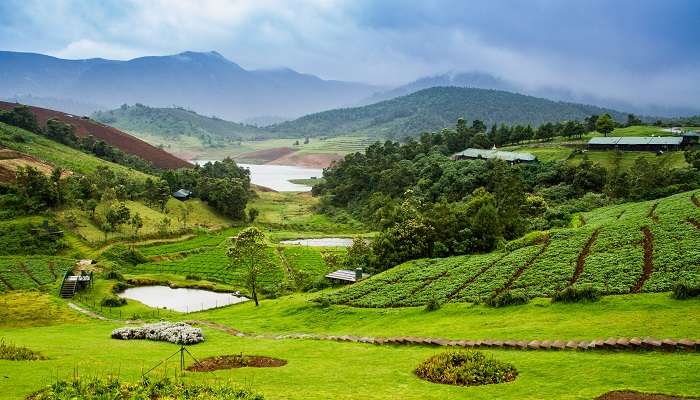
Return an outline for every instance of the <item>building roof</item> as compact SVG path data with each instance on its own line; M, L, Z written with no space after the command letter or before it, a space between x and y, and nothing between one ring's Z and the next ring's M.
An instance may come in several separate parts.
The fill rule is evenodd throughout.
M189 197L192 193L191 191L184 189L180 189L174 193L173 196L178 198Z
M453 155L453 157L458 157L491 159L495 158L507 161L535 161L537 157L529 153L509 152L497 150L489 150L472 148L468 148Z
M333 272L326 275L325 274L325 278L342 280L352 282L356 282L356 275L355 271L349 270L338 270Z
M591 145L679 145L683 142L681 137L636 137L630 136L628 137L595 137L589 140L588 144Z

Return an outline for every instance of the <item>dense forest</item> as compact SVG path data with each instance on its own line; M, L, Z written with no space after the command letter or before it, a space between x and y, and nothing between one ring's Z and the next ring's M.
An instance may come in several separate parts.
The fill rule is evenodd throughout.
M351 154L324 171L325 182L314 187L313 192L322 198L321 207L324 212L332 214L339 208L346 209L381 232L370 248L364 247L364 266L374 271L380 271L407 260L425 257L435 257L491 251L506 241L515 239L529 232L570 225L578 213L618 202L653 199L700 187L698 152L688 151L685 155L691 167L670 170L660 162L650 161L641 157L628 169L620 168L607 169L585 157L579 165L573 165L564 161L511 165L495 160L452 161L448 156L465 147L489 145L498 139L485 131L484 123L477 120L469 127L460 119L455 129L446 129L439 133L423 134L419 140L409 139L403 144L392 141L372 145L363 153Z
M391 139L401 139L406 136L414 136L422 132L432 132L453 124L455 120L466 115L479 119L489 126L496 124L515 124L537 126L550 122L573 120L582 120L591 115L610 114L617 122L625 122L626 114L589 105L560 102L502 91L470 88L446 87L434 87L405 96L361 107L332 110L305 116L296 120L265 128L278 133L309 136L352 134L363 134Z
M214 116L210 117L198 114L193 111L178 107L166 108L159 108L149 107L138 103L134 105L123 105L119 108L107 111L96 112L92 117L98 121L126 131L143 133L170 138L182 136L190 136L198 139L204 144L213 145L245 139L263 138L268 137L268 133L254 126L242 124L221 119Z

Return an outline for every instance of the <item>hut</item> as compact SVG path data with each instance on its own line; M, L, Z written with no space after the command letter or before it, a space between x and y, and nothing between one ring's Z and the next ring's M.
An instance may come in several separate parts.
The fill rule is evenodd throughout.
M187 200L191 197L192 193L191 191L184 189L180 189L174 193L173 192L173 197L174 197L178 200L183 201Z
M350 283L354 283L370 275L363 273L362 268L358 268L354 270L337 270L324 276L327 277L326 278L337 283L342 283L346 284Z
M508 162L509 164L526 163L531 163L536 161L536 157L532 154L528 153L513 152L501 151L494 148L490 150L484 149L468 148L451 156L453 160L464 160L487 159L499 159Z

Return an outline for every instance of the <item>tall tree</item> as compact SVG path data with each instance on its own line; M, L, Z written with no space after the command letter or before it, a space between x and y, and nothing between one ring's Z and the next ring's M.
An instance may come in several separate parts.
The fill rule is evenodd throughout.
M255 227L249 227L240 232L238 235L232 238L232 246L228 249L227 254L231 261L230 268L235 269L241 268L244 272L245 282L247 287L250 291L256 306L259 306L258 295L261 275L270 270L274 267L267 251L266 239L264 233Z
M610 133L615 129L615 123L611 116L606 113L599 117L596 123L596 130L606 136Z

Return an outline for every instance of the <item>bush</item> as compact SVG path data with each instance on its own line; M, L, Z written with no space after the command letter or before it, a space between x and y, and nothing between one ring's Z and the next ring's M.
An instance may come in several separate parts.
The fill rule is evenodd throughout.
M448 351L433 356L421 363L415 371L417 376L430 382L466 386L472 386L501 383L513 381L517 376L518 372L513 365L495 359L491 357L486 357L483 353L475 351Z
M118 378L112 377L106 379L100 378L83 378L77 377L70 381L58 381L27 398L34 400L79 399L113 398L118 399L187 399L210 400L220 399L239 400L263 400L262 396L251 392L246 389L241 389L229 384L193 384L175 380L165 377L152 380L146 377L137 383L130 383L120 382Z
M489 306L498 308L513 305L520 305L529 303L529 298L524 294L514 294L510 291L506 291L498 295L493 295L486 300L485 304Z
M329 298L325 297L320 297L320 298L313 300L318 304L320 308L326 308L330 307L331 303Z
M124 281L124 277L123 276L120 272L112 270L112 271L107 272L107 273L105 276L106 279L120 281L120 282Z
M104 307L120 307L126 304L127 300L126 299L115 296L108 296L103 298L100 304Z
M187 280L193 280L197 281L202 280L202 277L198 275L192 274L187 274L186 277Z
M147 262L149 260L144 256L137 250L128 247L123 245L114 245L102 254L103 258L116 262L119 266L128 265L135 265Z
M126 290L128 287L127 283L120 281L118 281L112 288L112 292L116 294L116 293L120 293Z
M581 287L575 287L569 286L562 290L555 293L552 298L552 302L563 302L567 303L584 302L595 302L601 297L600 291L589 285Z
M696 285L694 286L684 282L679 282L674 285L672 291L672 297L675 299L684 300L700 296L700 285Z
M439 310L441 308L441 304L435 297L431 297L428 301L425 306L425 311L426 311L430 312Z
M0 360L22 361L37 360L41 360L46 358L38 353L25 347L23 347L5 343L4 339L0 339Z

